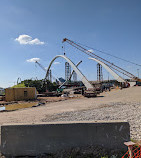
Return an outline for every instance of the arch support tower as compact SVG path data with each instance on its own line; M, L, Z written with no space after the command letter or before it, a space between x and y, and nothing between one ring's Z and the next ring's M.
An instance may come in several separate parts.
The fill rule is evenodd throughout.
M95 61L103 66L118 82L127 82L115 72L108 66L106 64L99 60L95 58L88 58Z

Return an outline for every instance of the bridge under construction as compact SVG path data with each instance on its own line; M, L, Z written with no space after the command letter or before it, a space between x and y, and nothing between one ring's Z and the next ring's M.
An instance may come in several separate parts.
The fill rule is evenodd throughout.
M127 77L128 77L129 80L141 82L141 78L137 77L123 68L118 66L111 62L97 55L92 51L88 49L87 49L81 44L73 41L66 38L64 38L62 43L66 42L70 45L75 48L79 51L89 56L88 59L92 60L96 62L97 62L97 81L101 82L103 81L103 77L102 68L106 69L108 73L109 73L113 76L116 81L120 83L121 86L127 84L129 82L120 76L123 75ZM90 94L94 94L95 97L97 95L96 88L93 84L90 83L84 74L80 71L78 67L82 60L77 64L75 65L66 55L66 53L63 54L65 55L58 55L53 58L50 63L47 69L47 70L38 62L36 60L36 63L46 72L45 79L43 80L48 80L52 81L52 77L51 67L55 60L59 58L61 58L65 59L65 81L62 83L58 78L58 80L60 83L59 89L60 88L68 83L67 82L71 80L72 76L73 76L75 82L77 80L77 76L79 77L86 89L85 90L86 93ZM72 67L73 71L71 73L71 69ZM124 60L123 58L122 60ZM134 62L133 64L135 64Z

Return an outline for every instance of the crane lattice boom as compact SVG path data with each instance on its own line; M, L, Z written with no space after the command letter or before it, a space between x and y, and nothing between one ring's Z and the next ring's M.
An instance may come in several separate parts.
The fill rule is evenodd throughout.
M95 58L106 64L107 66L114 70L120 72L118 73L122 73L123 75L127 76L132 79L138 81L140 81L141 83L141 79L140 79L131 73L118 66L113 63L112 63L105 59L97 55L89 50L88 50L79 44L73 41L66 38L65 39L64 37L63 42L67 42L68 43L79 50L93 58Z

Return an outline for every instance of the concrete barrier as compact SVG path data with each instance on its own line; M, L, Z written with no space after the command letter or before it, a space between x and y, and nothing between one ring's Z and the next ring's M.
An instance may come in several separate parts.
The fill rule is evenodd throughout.
M3 125L1 128L1 149L3 154L7 156L11 156L36 155L46 153L52 153L57 151L66 149L74 147L78 147L92 145L100 145L108 149L122 149L120 150L126 149L125 145L123 143L130 140L130 134L129 123L116 121L117 122L62 122L42 124L23 124Z

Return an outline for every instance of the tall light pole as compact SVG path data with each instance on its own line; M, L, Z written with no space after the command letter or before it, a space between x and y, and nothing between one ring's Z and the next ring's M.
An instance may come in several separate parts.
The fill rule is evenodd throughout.
M139 69L137 69L138 79L139 77Z
M109 71L108 73L108 83L109 81Z

